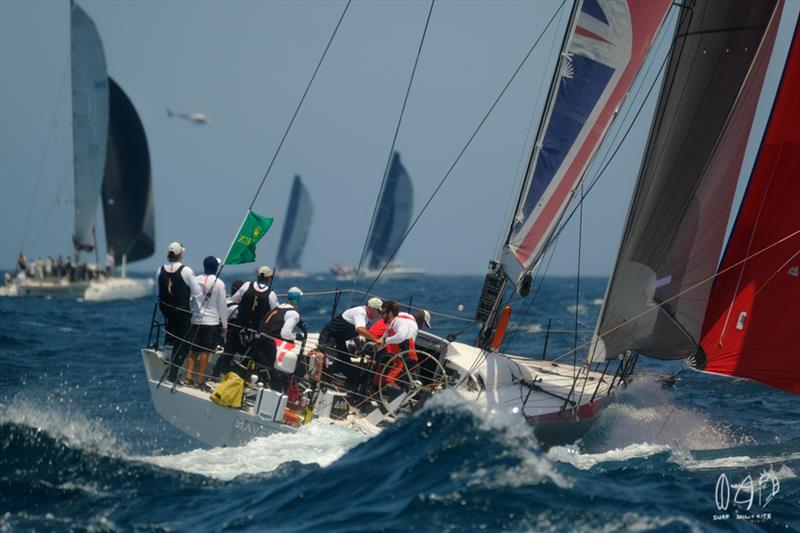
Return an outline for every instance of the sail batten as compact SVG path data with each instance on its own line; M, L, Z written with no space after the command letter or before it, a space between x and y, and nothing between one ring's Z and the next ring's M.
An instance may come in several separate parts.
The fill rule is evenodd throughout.
M590 359L597 361L632 350L660 359L679 359L695 355L706 304L717 265L735 188L778 26L782 3L715 1L696 1L680 18L642 166L627 219L618 257L598 324Z
M302 255L308 235L311 222L313 207L309 194L300 177L295 175L291 190L290 197L276 260L276 267L280 270L298 270L301 266Z
M80 6L71 1L70 8L71 40L71 55L73 154L75 201L75 223L73 239L76 250L92 250L95 246L94 229L103 176L106 154L109 96L106 63L102 43L94 23Z
M536 141L509 236L503 256L504 267L507 272L530 269L538 260L611 124L619 108L642 65L671 4L670 0L659 0L645 4L633 1L587 0L577 3L560 62ZM507 264L512 256L517 265Z

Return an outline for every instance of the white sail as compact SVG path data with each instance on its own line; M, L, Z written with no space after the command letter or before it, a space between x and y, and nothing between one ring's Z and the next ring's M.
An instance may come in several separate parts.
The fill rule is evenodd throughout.
M75 225L73 239L76 250L93 249L96 244L93 233L105 166L109 107L109 94L106 63L102 44L94 23L77 4L71 2L71 64L72 86L73 155L75 187Z

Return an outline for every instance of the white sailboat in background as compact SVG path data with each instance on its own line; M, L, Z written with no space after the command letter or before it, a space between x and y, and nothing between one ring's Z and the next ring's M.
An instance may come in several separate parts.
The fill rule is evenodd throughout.
M502 352L515 294L528 296L537 266L556 234L569 201L574 196L649 51L671 5L671 1L576 1L503 252L491 262L475 317L483 326L474 345L420 331L416 343L419 363L404 362L399 394L386 395L383 379L388 363L377 377L368 374L367 385L378 381L377 391L364 397L362 389L346 390L320 367L315 334L300 346L285 346L275 372L288 372L317 394L307 395L305 417L288 406L284 392L251 384L238 408L219 407L197 389L161 384L168 364L156 336L142 352L150 393L157 411L169 422L208 445L236 445L261 435L295 430L304 424L335 424L374 434L401 414L417 409L428 396L445 388L486 409L486 417L503 412L531 424L544 444L571 442L582 435L631 376L639 353L662 359L686 359L714 372L750 377L800 393L800 365L784 353L797 347L800 300L782 301L785 291L800 291L800 217L769 216L762 225L753 214L763 206L797 207L798 135L793 121L798 113L800 58L796 36L773 112L783 115L769 124L732 246L721 268L717 268L729 211L782 12L783 2L742 3L736 0L697 0L680 6L666 70L617 261L593 340L550 361ZM767 324L778 312L789 327L774 336ZM739 274L739 281L728 279L712 291L712 281L728 272ZM360 369L370 355L361 353L350 359ZM727 305L733 317L728 333L723 332ZM759 256L753 273L744 275L745 264ZM709 294L719 301L708 307ZM750 313L759 315L750 326ZM747 248L754 242L763 249Z
M355 267L334 264L330 271L340 280L352 280L358 277L369 279L379 278L385 280L416 279L426 274L425 269L406 267L400 263L390 259L403 238L408 229L413 211L413 186L409 175L400 159L400 154L395 152L392 157L389 173L384 187L381 191L375 220L367 240L366 257L366 267L360 271Z
M74 262L62 275L28 277L23 274L13 278L7 277L5 286L0 288L0 296L48 296L69 295L91 300L104 300L141 297L152 293L153 281L149 279L134 279L126 277L126 264L152 255L154 247L154 227L149 155L143 127L130 101L118 85L108 77L103 46L94 23L81 7L71 1L70 5L72 125L75 221L73 238ZM96 213L102 195L103 201L107 247L122 268L122 277L106 277L97 263L81 265L81 252L97 252Z
M284 279L302 278L307 277L307 273L301 270L302 258L312 219L313 207L308 191L302 182L300 176L295 175L293 182L281 237L275 263L278 276Z

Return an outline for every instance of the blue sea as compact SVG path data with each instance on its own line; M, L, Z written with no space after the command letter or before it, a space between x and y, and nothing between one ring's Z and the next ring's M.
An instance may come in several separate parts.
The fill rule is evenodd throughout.
M151 405L139 351L147 340L154 299L139 300L98 303L61 299L3 299L0 309L0 531L617 531L717 531L800 530L800 398L752 382L706 375L683 368L682 364L640 359L633 380L581 441L544 450L521 420L484 412L445 393L372 439L340 428L310 426L294 434L257 439L242 447L210 449L163 422ZM588 340L606 284L605 279L582 279L577 307L575 278L547 278L533 300L515 302L508 351L541 358L546 339L548 360L573 347L577 315L578 343ZM434 315L432 332L471 342L477 330L468 323L474 313L482 277L441 277L378 283L373 292L451 315ZM353 285L323 277L276 283L279 291L296 284L305 290L301 312L313 331L330 317L332 296L312 296L310 292ZM674 378L671 387L662 384L664 376ZM341 296L340 311L348 304L348 296Z

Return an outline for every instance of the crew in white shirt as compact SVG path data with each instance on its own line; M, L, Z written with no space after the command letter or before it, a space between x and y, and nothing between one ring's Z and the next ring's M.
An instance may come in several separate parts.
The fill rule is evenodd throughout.
M228 312L226 298L225 285L216 275L220 263L214 256L209 256L204 259L204 275L197 276L197 282L202 291L200 297L192 299L192 326L190 330L188 339L192 346L187 363L184 378L187 382L192 382L199 388L206 388L205 381L206 377L205 373L208 360L209 352L215 349L220 340L220 327L223 339L227 334ZM199 359L199 366L197 378L192 380L194 365Z

